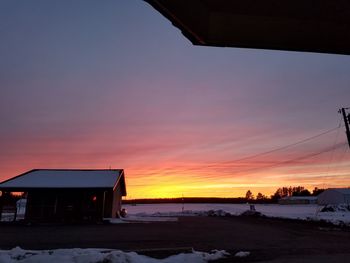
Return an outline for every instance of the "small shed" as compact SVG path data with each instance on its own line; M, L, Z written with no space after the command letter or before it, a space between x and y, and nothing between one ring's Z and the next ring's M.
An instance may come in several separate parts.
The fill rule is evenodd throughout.
M3 195L10 192L21 192L23 197L26 199L24 220L32 222L42 221L67 222L92 221L100 221L106 218L113 218L118 217L121 207L122 196L126 196L126 187L123 169L95 170L49 169L35 169L0 183L0 190ZM0 215L2 210L2 206L0 202Z
M317 200L317 197L313 196L287 196L278 200L278 203L282 205L286 205L303 204L316 204Z
M330 188L318 195L318 198L317 203L321 205L334 204L350 204L350 188Z

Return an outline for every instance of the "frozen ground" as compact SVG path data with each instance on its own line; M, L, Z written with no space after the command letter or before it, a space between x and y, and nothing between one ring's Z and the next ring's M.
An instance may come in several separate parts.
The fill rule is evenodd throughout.
M209 253L193 251L192 253L183 253L171 256L164 259L157 259L138 254L134 252L124 252L119 250L101 249L67 249L45 250L24 250L18 247L10 250L0 250L0 263L13 263L17 262L26 263L48 263L46 262L55 263L100 263L104 262L115 263L181 263L202 263L222 258L229 255L228 253L223 250L220 251L216 250ZM242 256L248 256L250 252L237 252Z
M208 215L208 211L215 211L216 215L225 215L225 212L234 215L239 215L250 209L250 204L168 204L140 204L138 205L125 205L124 208L126 208L130 217L152 216L157 217L167 216L168 217L202 215ZM350 224L350 212L339 211L333 212L319 212L324 206L312 205L289 205L267 204L255 204L255 210L269 217L273 217L308 220L326 220L336 224Z

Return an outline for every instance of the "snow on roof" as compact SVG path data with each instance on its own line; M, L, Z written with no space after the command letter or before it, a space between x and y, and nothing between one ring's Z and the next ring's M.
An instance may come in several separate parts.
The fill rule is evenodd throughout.
M330 188L326 190L333 190L338 192L342 194L349 195L350 195L350 188Z
M23 174L0 183L0 189L5 188L113 188L117 183L119 179L123 174L123 169L103 170L74 170L62 169L58 170L46 169L35 169Z

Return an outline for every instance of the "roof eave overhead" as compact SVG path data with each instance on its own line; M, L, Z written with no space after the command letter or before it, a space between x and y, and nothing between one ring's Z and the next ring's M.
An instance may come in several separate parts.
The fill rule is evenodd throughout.
M274 0L155 0L145 0L181 30L184 35L195 45L266 49L294 51L301 51L350 55L350 1L344 0L306 0L302 1L288 0L280 1Z

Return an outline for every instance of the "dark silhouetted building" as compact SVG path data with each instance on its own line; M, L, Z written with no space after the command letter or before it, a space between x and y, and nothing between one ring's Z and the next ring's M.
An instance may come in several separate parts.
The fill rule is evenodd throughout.
M342 54L350 55L350 1L344 0L301 1L291 0L253 0L249 1L245 0L145 0L169 20L175 26L180 29L184 36L195 45L226 47L253 48L279 50L301 51Z
M69 222L92 221L100 221L106 218L113 218L118 217L121 207L122 196L126 196L126 187L123 169L97 170L82 170L60 169L35 169L0 183L0 190L2 193L2 197L9 196L9 193L21 194L22 199L26 199L25 206L24 220L31 222ZM3 200L0 204L0 213L5 204Z

